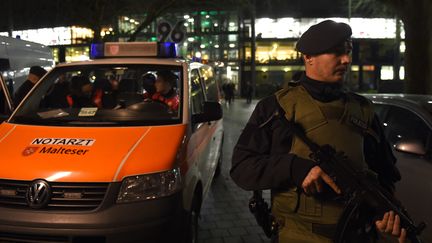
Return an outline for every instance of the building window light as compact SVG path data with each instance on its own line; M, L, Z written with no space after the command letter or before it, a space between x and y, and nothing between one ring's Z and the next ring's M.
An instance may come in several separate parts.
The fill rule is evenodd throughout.
M403 66L401 66L399 70L399 78L400 80L404 80L405 76L405 71Z
M404 53L406 49L405 42L402 41L400 44L399 49L401 53Z
M391 66L382 66L380 72L380 76L381 80L393 80L394 76L393 78L393 67Z

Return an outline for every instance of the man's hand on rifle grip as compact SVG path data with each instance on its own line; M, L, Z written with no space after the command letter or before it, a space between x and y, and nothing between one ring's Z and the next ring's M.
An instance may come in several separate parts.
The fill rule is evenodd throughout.
M323 183L325 183L331 187L337 194L338 194L342 193L340 189L329 175L324 172L319 166L314 166L309 172L306 176L302 183L302 187L304 191L307 195L311 195L313 194L322 192L323 188Z

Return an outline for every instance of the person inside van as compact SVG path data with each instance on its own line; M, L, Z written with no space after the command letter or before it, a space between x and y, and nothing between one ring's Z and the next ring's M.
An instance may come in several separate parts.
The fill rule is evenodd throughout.
M142 78L143 91L145 96L150 97L156 92L155 87L156 76L152 73L148 72L148 73L143 74L141 80Z
M64 108L69 107L68 101L67 100L67 96L70 94L69 89L69 83L66 78L66 74L61 74L54 83L48 90L43 100L42 106L44 107L57 108Z
M14 96L14 102L16 107L23 99L27 94L33 87L41 78L43 76L48 72L43 68L39 66L32 66L30 69L27 79L23 84L19 87Z
M70 107L74 107L78 108L83 107L93 107L95 106L93 102L92 101L92 92L93 88L91 83L89 79L87 77L81 76L73 76L71 80L70 87L70 92L71 94L67 97L68 101Z
M149 98L152 100L161 102L167 105L171 111L178 111L179 101L179 97L175 88L176 83L178 78L174 73L168 70L157 71L156 76L157 76L154 85L155 89L155 93L150 96L144 95L144 98Z
M116 105L116 98L112 88L113 88L111 83L108 79L104 78L97 78L94 83L93 88L92 94L91 98L93 103L99 108L106 108L111 109L115 107Z

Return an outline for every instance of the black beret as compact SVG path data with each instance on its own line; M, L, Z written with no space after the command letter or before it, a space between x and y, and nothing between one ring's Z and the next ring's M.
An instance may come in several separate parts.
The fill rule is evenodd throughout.
M32 66L30 69L29 73L33 74L39 77L39 78L45 75L47 72L46 70L39 66Z
M301 36L296 45L296 50L304 54L312 55L321 54L330 49L336 46L342 42L350 38L352 34L351 27L347 24L343 23L339 23L331 20L326 20L324 21L312 26Z

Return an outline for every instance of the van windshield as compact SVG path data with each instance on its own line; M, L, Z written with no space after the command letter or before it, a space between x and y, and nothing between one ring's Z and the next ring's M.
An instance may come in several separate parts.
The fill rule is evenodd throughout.
M159 125L180 123L182 102L182 71L181 66L128 64L113 65L81 65L66 67L57 67L44 78L36 87L22 105L10 119L10 123L64 126L92 126Z

